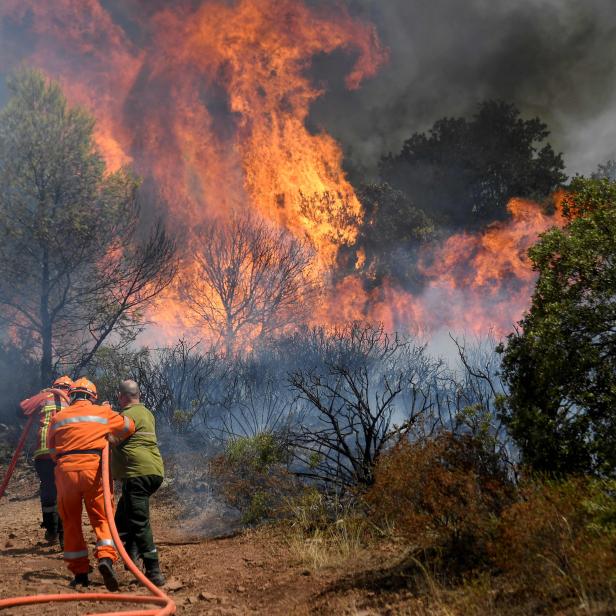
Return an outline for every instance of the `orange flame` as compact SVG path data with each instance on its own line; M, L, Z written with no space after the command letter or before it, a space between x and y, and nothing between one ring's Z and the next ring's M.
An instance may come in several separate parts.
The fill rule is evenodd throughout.
M376 72L387 56L372 26L352 16L341 3L327 9L310 7L300 0L205 0L195 9L190 1L160 10L144 3L138 16L123 8L131 26L123 29L98 0L59 0L47 3L30 0L5 0L0 7L0 18L8 34L0 48L0 56L6 68L26 61L61 81L70 99L91 108L97 119L96 139L111 171L129 163L145 178L152 195L159 194L166 205L168 222L186 238L185 268L191 268L191 248L208 239L199 236L199 224L212 217L225 217L232 208L250 208L313 244L319 256L318 272L326 281L340 245L353 245L362 216L361 206L343 170L341 146L326 132L312 133L305 127L311 105L323 92L308 74L314 56L343 50L355 58L345 84L351 90ZM355 273L331 285L312 322L329 324L360 318L382 321L388 329L401 328L425 332L442 326L483 332L491 325L504 332L521 315L530 298L534 276L525 254L540 232L563 221L559 212L550 216L534 203L515 199L509 205L512 221L491 226L485 233L452 235L443 246L426 249L420 261L427 286L415 297L387 281L367 293ZM170 294L160 300L152 317L169 338L197 327L179 297ZM359 253L358 271L366 256Z
M521 199L512 199L508 205L511 220L493 224L480 234L464 233L453 235L441 245L428 246L422 252L419 267L425 278L425 287L415 295L397 288L389 280L370 292L365 291L356 277L346 277L332 289L330 299L315 317L315 323L324 322L333 323L362 317L383 322L388 330L402 330L424 335L439 329L480 334L492 331L498 335L506 335L528 307L536 276L527 254L541 233L552 227L564 225L561 204L564 193L559 192L554 195L554 214L548 214L540 204Z

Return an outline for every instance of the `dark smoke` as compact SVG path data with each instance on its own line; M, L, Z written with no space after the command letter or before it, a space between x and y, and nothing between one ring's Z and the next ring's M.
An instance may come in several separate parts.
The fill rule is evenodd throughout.
M375 24L383 44L390 49L390 62L354 93L346 90L342 80L353 60L341 53L315 58L312 70L316 80L324 85L327 93L315 104L308 124L312 130L326 129L344 145L347 166L356 180L375 172L379 158L385 153L398 151L403 141L416 131L424 131L442 116L471 114L481 100L496 98L517 104L525 116L539 116L551 126L553 147L564 152L569 173L591 171L616 153L616 5L612 0L431 0L303 0L327 11L342 2L355 14ZM172 4L165 0L101 0L101 5L137 48L154 44L148 22L154 14ZM36 34L25 25L6 22L0 32L0 58L16 60L34 46ZM173 6L186 12L187 18L196 7L211 0L174 0ZM0 83L0 104L6 95ZM0 75L11 67L3 66Z
M314 106L310 126L325 128L343 144L347 161L354 176L375 171L375 163L383 153L398 151L403 141L416 131L425 131L440 117L471 114L479 101L495 98L515 103L525 116L540 116L553 131L550 139L556 150L564 152L568 173L589 172L602 162L616 154L616 6L613 0L431 0L347 0L351 9L374 23L384 44L390 49L390 63L356 92L344 91L340 78L328 79L334 65L344 69L345 63L334 57L326 70L320 61L317 72L331 89Z

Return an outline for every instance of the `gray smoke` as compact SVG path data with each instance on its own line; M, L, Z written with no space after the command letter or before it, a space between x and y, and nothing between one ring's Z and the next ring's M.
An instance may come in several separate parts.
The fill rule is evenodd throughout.
M446 116L471 114L481 100L496 98L515 103L526 117L538 116L548 123L552 133L550 140L558 151L564 152L568 173L590 172L600 163L616 154L616 2L610 0L430 0L347 0L351 10L376 24L382 43L390 49L390 61L376 77L366 82L355 92L345 91L335 69L344 70L350 60L333 59L317 61L315 73L330 89L316 104L311 115L311 128L325 128L342 143L350 169L356 176L375 171L375 163L383 153L398 151L403 141L416 131L425 131L437 119Z

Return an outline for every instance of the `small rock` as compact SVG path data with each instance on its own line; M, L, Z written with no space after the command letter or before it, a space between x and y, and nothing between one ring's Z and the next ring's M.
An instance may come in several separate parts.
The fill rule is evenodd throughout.
M198 596L199 599L205 601L217 601L218 597L215 595L202 591Z
M166 588L172 591L178 590L184 587L184 585L182 581L176 578L172 578L166 583Z
M237 592L241 593L246 592L246 588L243 586L238 586L237 588Z
M8 534L9 539L14 539L18 536L15 533L11 532L10 534L9 532L9 536Z
M190 604L195 604L198 602L198 598L195 596L190 596L186 598L185 601Z
M301 571L301 575L304 576L309 576L311 575L311 571L307 569L305 569Z

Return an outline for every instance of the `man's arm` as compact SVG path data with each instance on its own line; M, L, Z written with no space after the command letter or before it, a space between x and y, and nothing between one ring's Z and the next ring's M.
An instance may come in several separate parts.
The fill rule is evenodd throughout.
M135 425L133 420L129 417L125 415L122 415L114 411L109 407L105 406L107 414L109 432L111 437L119 442L124 440L131 436L135 431Z

